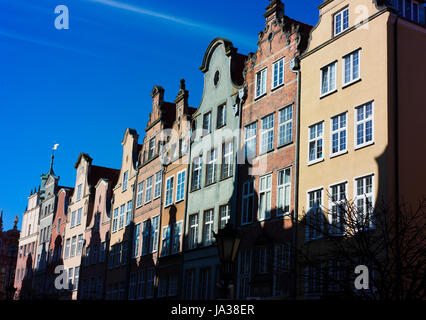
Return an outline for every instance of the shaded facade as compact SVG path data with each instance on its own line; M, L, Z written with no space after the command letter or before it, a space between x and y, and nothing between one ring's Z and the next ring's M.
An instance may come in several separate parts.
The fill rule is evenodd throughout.
M11 300L14 298L15 288L15 276L18 252L19 237L20 235L19 231L17 228L18 219L16 216L13 229L7 231L3 231L3 210L1 210L0 217L0 300Z

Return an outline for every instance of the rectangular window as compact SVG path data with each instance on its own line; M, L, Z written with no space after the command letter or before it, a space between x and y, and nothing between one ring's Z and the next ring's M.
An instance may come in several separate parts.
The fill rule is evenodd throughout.
M323 159L323 122L321 122L316 124L309 127L309 162L313 162L316 161Z
M193 163L192 165L193 169L192 174L192 190L196 190L200 188L201 188L201 180L202 160L202 156L195 158Z
M72 236L71 249L71 257L74 257L76 252L76 244L77 238L75 235L73 238Z
M261 153L265 153L273 149L274 139L274 114L271 114L262 119L261 143Z
M132 201L128 201L127 203L126 214L126 226L130 225L130 224L132 217Z
M340 235L344 233L345 227L345 223L346 201L347 197L346 193L347 187L347 182L335 185L330 187L331 191L330 200L330 206L329 221L330 225L329 233L333 235Z
M159 228L159 216L156 216L152 218L151 238L151 253L157 252L158 246Z
M250 159L256 156L256 152L257 134L257 122L252 123L252 124L245 126L245 139L244 143L245 153L245 159Z
M266 93L266 86L267 72L267 68L264 69L256 73L256 93L255 98L257 98L261 96Z
M326 66L321 69L321 96L325 95L335 90L336 88L336 66L337 64L338 63L334 62Z
M283 296L288 294L288 289L287 291L284 285L286 280L286 276L290 269L290 245L286 243L274 244L274 254L273 291L273 296Z
M205 135L211 133L211 112L207 112L209 113L204 114L203 119L203 135Z
M337 155L343 153L347 151L347 113L344 113L331 118L331 156Z
M58 218L56 232L58 235L60 232L61 218Z
M113 217L113 222L112 231L113 233L117 231L118 223L118 208L116 208L115 210L114 208Z
M221 229L225 228L226 224L230 221L230 206L231 205L227 204L219 207L219 220L220 218L219 225L220 229Z
M137 258L139 255L140 236L140 232L141 224L137 224L135 227L134 232L134 238L133 253L132 257L135 258Z
M292 130L293 124L292 120L293 116L293 105L290 105L281 110L280 109L279 116L279 142L278 142L280 146L291 142L292 140Z
M277 214L280 215L290 214L291 190L291 170L292 169L288 168L283 170L278 171L278 210Z
M265 274L268 272L267 265L267 247L259 247L257 250L257 272L260 274Z
M70 249L70 238L68 238L67 240L66 238L65 253L65 258L68 258L69 257Z
M216 149L212 149L209 153L208 151L207 159L206 174L206 185L208 185L214 183L216 180L216 165L217 167L216 160Z
M174 224L173 232L172 247L172 253L176 253L180 251L180 247L182 232L182 221L181 221Z
M148 268L146 272L146 298L152 298L154 294L155 275L155 273L154 268Z
M218 107L217 122L217 128L221 128L221 127L226 125L226 104L224 104Z
M162 171L160 171L155 174L155 182L154 195L154 199L155 199L159 198L161 194L162 180Z
M168 278L166 275L163 275L159 277L158 284L158 297L165 297L167 296L167 292Z
M275 88L283 84L284 82L284 57L273 64L273 88Z
M202 300L208 300L210 297L210 276L211 272L209 267L205 268L201 268L200 270L199 291L199 299Z
M76 201L79 201L81 199L82 193L82 184L79 184L77 187L77 192Z
M149 144L148 156L148 160L152 159L154 157L155 153L155 138L151 138L153 139L150 139Z
M139 299L144 298L145 294L145 272L144 270L140 270L138 273L138 277L137 290L137 298Z
M119 224L119 230L120 230L124 227L125 211L125 206L124 204L120 206Z
M76 225L80 225L81 224L82 212L82 208L81 208L77 210Z
M343 78L343 85L346 85L360 79L360 50L358 50L344 57L343 58L344 71Z
M186 270L185 279L185 299L188 300L193 300L195 297L195 285L196 285L195 281L195 276L196 270L194 269L190 269L192 270Z
M189 217L189 241L188 246L189 244L189 249L193 249L197 247L198 233L198 214L194 214L190 216Z
M305 230L306 234L305 236L307 240L313 240L322 237L323 223L322 197L322 188L314 191L308 192L308 211L305 218L306 220L306 226Z
M372 143L374 138L374 134L373 129L374 131L373 116L373 102L368 103L356 108L356 124L355 122L356 130L356 142L355 144L356 148L364 146Z
M144 181L143 181L139 183L138 182L137 191L137 208L141 207L143 203L143 197L144 185Z
M69 268L68 271L68 289L72 290L73 288L73 282L72 284L73 277L73 273L74 269L73 268Z
M164 256L170 254L170 240L171 242L170 235L170 226L168 225L166 226L164 226L162 230L162 246L161 255Z
M177 175L177 179L176 198L176 202L178 202L184 199L185 193L185 180L186 172L185 170L180 172Z
M243 299L250 296L250 283L251 277L252 255L252 251L249 249L242 249L240 252L238 262L238 286L237 290L239 299Z
M233 141L225 143L222 146L222 163L221 178L224 179L229 177L232 176L233 170Z
M166 188L165 203L165 207L170 206L173 202L173 196L174 180L174 176L170 177L166 180Z
M214 211L215 210L212 209L204 211L204 221L203 240L203 244L206 246L212 244L213 240L213 221Z
M356 229L361 230L372 228L374 227L374 219L373 212L374 208L373 181L374 175L369 175L355 180L355 188L356 186L355 195L356 217Z
M122 191L126 191L127 190L128 178L128 171L126 171L125 173L124 171L123 178L122 187Z
M142 231L142 255L145 255L149 253L150 243L150 235L151 225L151 221L152 220L148 219L143 222Z
M259 212L258 219L259 221L264 220L270 218L271 214L271 202L272 188L271 190L272 184L272 174L267 175L260 178L259 202Z
M245 182L243 186L243 196L241 224L247 224L253 222L254 200L254 180L250 180L250 181Z
M341 33L347 29L348 29L349 23L349 9L347 8L334 15L334 36L336 36Z
M77 255L81 255L83 244L83 234L81 234L78 236L77 251Z
M75 226L75 221L76 215L76 211L73 211L71 214L71 223L70 228L76 227Z
M147 203L151 201L152 196L152 192L153 176L151 176L146 180L147 184L146 182L145 200L145 203Z
M171 274L173 275L169 275L169 279L168 295L171 296L176 296L178 293L178 276L175 274Z

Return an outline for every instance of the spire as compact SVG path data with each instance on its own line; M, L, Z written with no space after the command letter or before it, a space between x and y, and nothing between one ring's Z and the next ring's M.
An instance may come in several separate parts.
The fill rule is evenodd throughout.
M3 209L1 209L0 220L0 232L3 231Z
M14 225L13 229L16 230L17 230L18 218L18 216L16 216L14 220Z
M184 99L184 104L185 108L187 106L188 98L189 94L187 90L186 91L185 79L181 79L180 82L180 86L179 91L175 100L176 105L177 104L183 99Z

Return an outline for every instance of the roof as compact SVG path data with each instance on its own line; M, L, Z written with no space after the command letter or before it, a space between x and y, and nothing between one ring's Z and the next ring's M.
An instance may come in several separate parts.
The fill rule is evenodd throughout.
M89 172L88 182L90 186L95 186L101 178L107 179L111 181L114 186L117 183L120 172L120 170L111 168L96 166L92 165L90 168L90 174Z

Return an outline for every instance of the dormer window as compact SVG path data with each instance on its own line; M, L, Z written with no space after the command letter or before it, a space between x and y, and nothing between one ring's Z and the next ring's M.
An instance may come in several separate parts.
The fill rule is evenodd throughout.
M343 10L334 15L334 36L336 36L338 35L347 29L348 29L349 23L349 9L347 8Z

